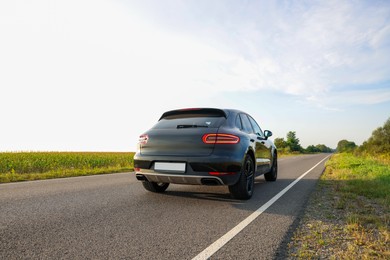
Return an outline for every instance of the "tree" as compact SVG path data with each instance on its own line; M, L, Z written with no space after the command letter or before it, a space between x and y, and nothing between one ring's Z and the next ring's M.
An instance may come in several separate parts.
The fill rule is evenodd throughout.
M306 152L311 153L320 153L318 152L325 153L329 153L333 152L333 150L325 145L323 144L319 144L315 146L313 145L308 146L305 150Z
M299 152L303 150L299 142L299 140L296 136L296 132L294 131L289 131L287 134L287 142L286 140L287 145L290 149L290 151L295 152L293 151L297 151Z
M379 154L390 153L390 117L385 123L383 127L380 127L373 131L371 137L365 142L363 144L360 148L360 150L367 151L368 153L375 154Z
M337 151L340 152L351 152L356 148L356 144L354 142L350 141L344 139L344 140L339 141L337 147Z
M318 152L327 153L331 153L332 151L332 149L323 144L319 144L315 146L317 147L316 148L320 151Z
M274 141L275 146L278 148L283 149L281 148L286 148L287 146L287 144L285 140L283 139L285 138L275 138Z
M315 153L320 152L318 148L316 146L312 145L311 145L306 148L306 152L311 153Z

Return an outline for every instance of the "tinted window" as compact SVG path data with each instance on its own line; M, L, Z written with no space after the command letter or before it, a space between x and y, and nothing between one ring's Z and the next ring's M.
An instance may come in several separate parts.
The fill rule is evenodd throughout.
M243 114L240 115L243 127L244 132L248 133L252 133L254 132L252 128L251 124L247 116Z
M183 118L186 117L198 117L202 116L207 117L223 117L227 118L228 114L224 111L219 109L212 109L208 108L202 109L198 109L194 108L196 109L188 109L174 110L166 112L161 116L160 120L163 119Z
M235 124L237 128L239 128L241 131L243 129L240 117L241 116L237 115Z
M202 115L197 115L191 114L193 115L186 115L179 118L176 114L174 118L171 118L167 117L163 119L162 119L152 128L157 129L168 129L179 128L196 127L200 127L217 128L225 121L225 117L209 117Z
M259 134L262 136L263 136L263 133L261 129L256 122L252 117L248 116L249 119L256 134L258 133Z

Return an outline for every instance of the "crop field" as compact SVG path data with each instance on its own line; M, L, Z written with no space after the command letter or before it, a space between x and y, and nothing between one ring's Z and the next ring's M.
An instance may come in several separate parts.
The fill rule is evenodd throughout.
M0 153L0 183L8 182L66 177L110 173L129 171L133 171L133 159L134 153L128 152L14 152Z

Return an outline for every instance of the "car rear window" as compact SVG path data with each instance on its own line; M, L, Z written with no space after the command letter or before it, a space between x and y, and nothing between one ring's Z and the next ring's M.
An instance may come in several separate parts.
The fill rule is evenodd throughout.
M226 112L220 109L208 108L193 108L191 109L186 109L174 110L166 112L161 116L160 120L164 118L167 119L190 117L202 117L200 116L209 117L222 117L220 116L227 118L227 116Z
M185 128L217 128L226 120L225 117L217 115L209 115L193 113L186 113L184 114L176 114L171 116L167 116L161 119L153 128L156 129L169 129L178 128L176 129Z

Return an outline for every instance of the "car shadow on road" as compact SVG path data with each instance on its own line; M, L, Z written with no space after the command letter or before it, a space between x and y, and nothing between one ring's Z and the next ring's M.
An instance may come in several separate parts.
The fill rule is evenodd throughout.
M196 191L190 190L186 191L180 190L181 191L175 190L168 190L162 194L160 195L167 196L171 196L185 198L200 200L208 200L226 202L236 203L240 203L243 201L235 199L230 195L230 194L226 188L226 193L221 193L224 191L218 192L211 192L210 190Z
M250 212L253 212L266 203L296 179L279 179L275 182L266 182L263 177L260 176L255 179L254 193L251 199L245 200L234 199L229 192L228 188L225 186L199 186L177 185L172 185L163 193L158 194L159 197L171 197L198 200L217 201L228 204L237 209ZM287 214L282 210L270 207L266 211L273 214ZM301 180L299 183L304 186L314 187L312 182L316 182L316 180ZM288 197L288 193L283 195ZM311 184L307 183L311 181Z
M234 199L226 186L198 186L176 185L172 185L163 193L159 194L159 196L163 196L185 198L200 200L219 201L224 202L231 203L231 205L241 210L252 211L256 210L259 206L259 202L260 203L268 196L264 196L264 189L266 186L269 194L269 190L274 191L281 187L286 186L294 180L287 179L289 180L279 180L276 182L266 182L263 177L258 177L255 179L254 192L252 198L248 200L244 200Z

